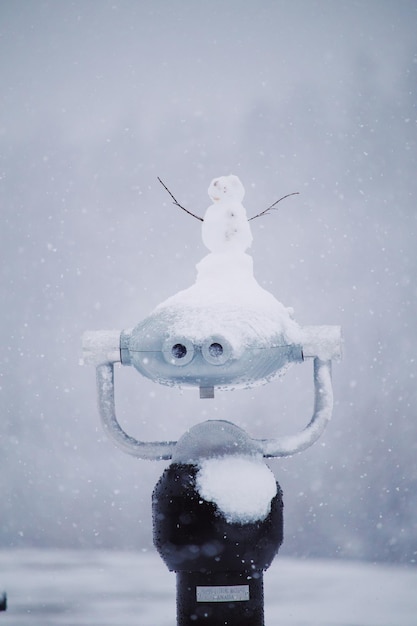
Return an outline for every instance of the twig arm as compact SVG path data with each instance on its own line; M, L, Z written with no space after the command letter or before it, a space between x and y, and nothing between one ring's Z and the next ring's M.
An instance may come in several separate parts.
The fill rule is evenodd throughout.
M192 216L200 221L204 221L202 217L198 216L187 209L180 204L179 203L171 192L161 179L157 177L158 180L168 193L171 197L173 201L173 204L180 208L188 214Z
M299 192L293 192L282 197L275 202L266 209L260 213L248 219L248 221L250 221L261 216L268 214L269 211L276 208L276 205L283 200L291 196L295 195L299 195Z

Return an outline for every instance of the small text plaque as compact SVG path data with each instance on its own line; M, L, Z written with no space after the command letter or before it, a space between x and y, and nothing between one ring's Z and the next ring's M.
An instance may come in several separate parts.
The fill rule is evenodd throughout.
M197 602L230 602L249 601L249 585L235 585L233 586L196 586L196 596Z

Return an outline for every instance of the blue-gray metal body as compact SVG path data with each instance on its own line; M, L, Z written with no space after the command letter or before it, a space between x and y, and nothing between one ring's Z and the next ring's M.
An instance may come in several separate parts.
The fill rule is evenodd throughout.
M131 331L124 331L121 335L121 362L125 365L133 365L140 373L156 382L167 385L197 386L201 389L220 389L249 387L262 380L267 380L286 370L291 363L303 361L302 345L288 345L281 333L276 333L267 347L257 345L256 341L248 342L243 349L235 350L224 332L209 336L197 342L185 335L169 334L169 325L164 314L156 314L145 319Z

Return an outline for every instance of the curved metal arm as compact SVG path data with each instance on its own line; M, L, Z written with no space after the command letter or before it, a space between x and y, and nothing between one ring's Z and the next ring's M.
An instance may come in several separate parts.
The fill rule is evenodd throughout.
M98 401L100 416L105 430L108 434L123 451L131 455L144 460L166 460L171 458L176 442L145 442L139 441L127 434L120 425L116 417L115 410L114 387L114 367L113 363L105 363L97 366L96 371L97 379Z
M285 436L274 439L265 440L261 440L264 457L279 457L290 456L296 453L303 451L317 441L325 429L332 415L333 403L333 394L331 378L331 360L324 361L316 357L314 360L314 378L315 396L314 413L308 425L298 434L291 436Z
M293 455L306 449L316 442L325 429L331 417L333 405L333 395L331 379L331 361L323 361L316 357L314 361L314 373L315 403L313 415L308 425L299 433L295 435L263 440L253 440L260 445L264 457L281 457ZM115 410L114 387L114 363L106 363L96 366L99 410L103 426L108 434L123 451L131 455L144 460L167 460L172 458L176 442L142 442L128 435L121 427L116 417Z

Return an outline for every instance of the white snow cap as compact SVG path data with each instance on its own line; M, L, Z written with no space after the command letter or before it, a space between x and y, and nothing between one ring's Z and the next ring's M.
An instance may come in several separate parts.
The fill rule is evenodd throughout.
M208 458L201 461L200 468L196 478L197 489L202 498L217 505L219 511L226 519L228 523L246 524L264 520L271 510L271 502L277 492L277 487L274 475L265 463L261 455L247 456L228 455L221 458Z
M183 335L198 343L209 336L221 333L227 337L238 355L245 346L254 345L266 348L280 336L289 343L298 343L300 330L298 325L291 317L290 311L269 292L260 286L253 275L253 258L244 252L217 253L210 253L197 264L197 277L195 283L187 289L178 292L159 305L157 311L164 309L176 317L171 334Z
M243 207L242 202L245 192L243 185L237 176L232 175L215 178L211 183L208 190L209 197L215 202L207 210L204 216L202 227L202 236L203 242L210 251L214 253L236 251L244 252L252 244L252 235L245 208Z

